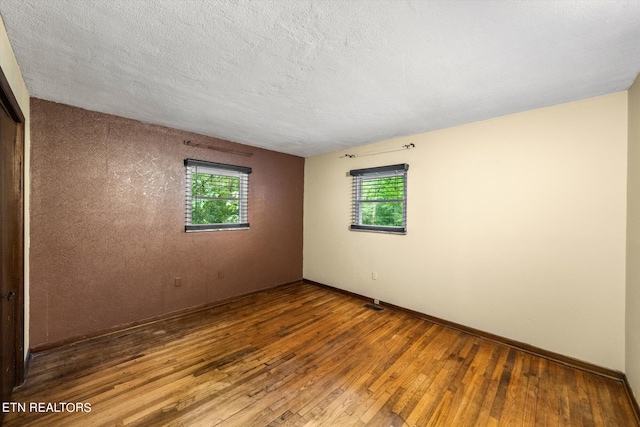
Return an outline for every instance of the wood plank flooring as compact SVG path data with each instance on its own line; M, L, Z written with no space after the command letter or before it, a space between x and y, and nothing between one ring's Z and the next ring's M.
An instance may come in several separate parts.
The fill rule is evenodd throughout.
M481 426L638 426L621 382L578 370L390 309L378 312L364 307L363 301L308 284L296 284L247 296L221 306L103 336L34 355L25 385L13 394L13 402L23 403L27 410L5 413L5 426L88 426L92 425L179 426ZM91 412L30 412L32 403L58 403L57 407L40 407L40 411L65 409L59 402L89 403Z

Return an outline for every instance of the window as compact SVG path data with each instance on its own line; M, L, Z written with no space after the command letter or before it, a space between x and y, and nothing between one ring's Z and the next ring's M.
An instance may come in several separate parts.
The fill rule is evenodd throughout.
M392 165L365 169L351 170L350 174L353 178L353 217L350 229L360 231L370 231L406 234L407 169L407 164Z
M248 216L248 176L252 172L251 168L190 159L185 159L186 175L186 220L185 231L217 230L224 229L249 229Z

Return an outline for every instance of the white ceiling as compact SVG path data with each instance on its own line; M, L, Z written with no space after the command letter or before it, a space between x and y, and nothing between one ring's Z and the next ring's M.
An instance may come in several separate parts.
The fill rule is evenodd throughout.
M640 70L640 1L351 1L67 0L0 0L0 11L31 96L301 156L308 156L517 112L628 89Z

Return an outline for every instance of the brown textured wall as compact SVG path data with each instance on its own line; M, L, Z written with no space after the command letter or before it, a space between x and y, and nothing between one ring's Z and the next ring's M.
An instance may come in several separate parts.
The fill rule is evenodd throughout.
M292 156L41 100L33 99L31 104L32 154L31 233L31 346L36 347L93 333L131 322L297 280L302 279L302 230L304 158ZM250 230L184 233L184 165L185 157L251 167L249 203ZM254 153L248 157L183 145L183 140ZM182 277L182 286L174 287L175 277Z

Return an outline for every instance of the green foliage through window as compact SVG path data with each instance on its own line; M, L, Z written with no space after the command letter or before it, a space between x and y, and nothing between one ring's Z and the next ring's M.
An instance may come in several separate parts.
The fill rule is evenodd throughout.
M197 173L192 176L191 224L220 224L239 223L240 205L239 201L240 195L240 178L223 175L215 175L204 173Z
M406 234L407 171L408 167L407 163L361 169L355 169L348 172L353 178L353 217L350 229L358 231L369 231Z
M250 167L224 164L193 159L185 159L184 163L186 168L185 187L186 204L185 208L185 231L230 230L249 229L248 210L249 174L253 173Z
M361 224L367 225L402 227L403 223L404 176L392 176L391 177L362 179L361 208Z

